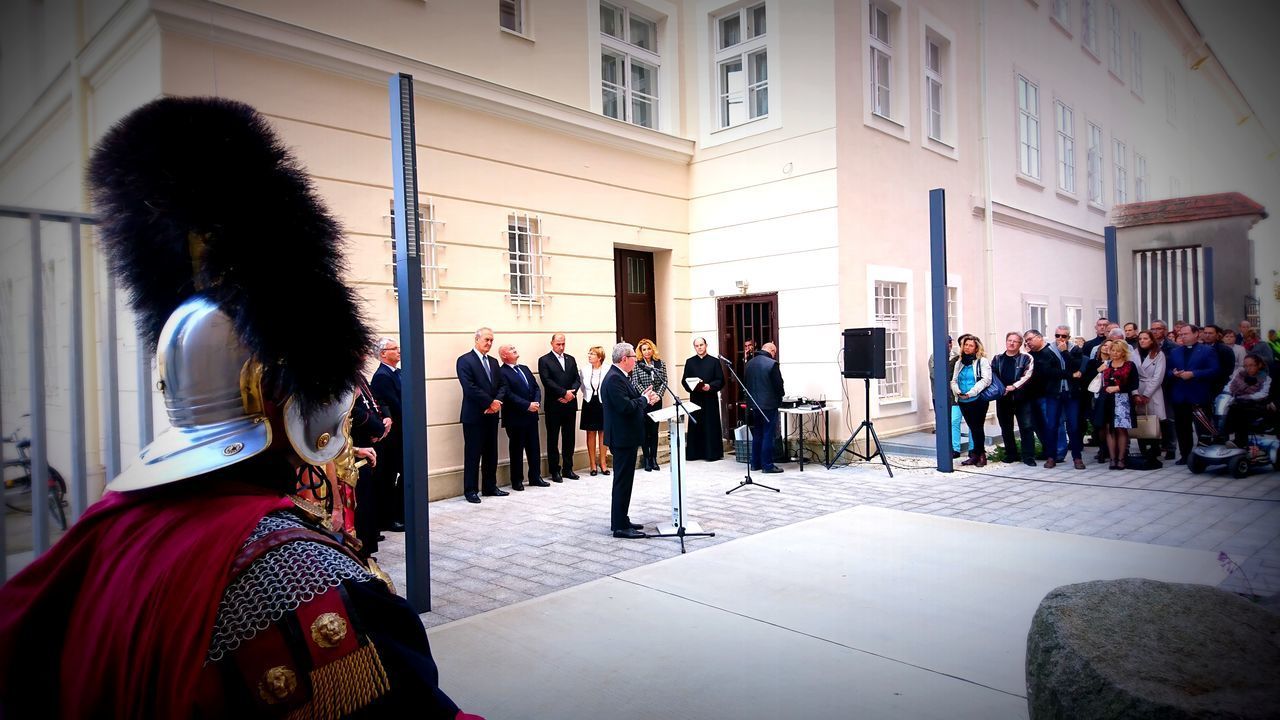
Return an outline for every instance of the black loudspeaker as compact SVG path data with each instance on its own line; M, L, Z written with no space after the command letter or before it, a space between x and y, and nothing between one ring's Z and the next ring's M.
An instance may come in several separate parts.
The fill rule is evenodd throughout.
M844 353L843 375L847 378L859 378L882 379L886 378L885 357L885 329L880 327L844 329L843 333Z

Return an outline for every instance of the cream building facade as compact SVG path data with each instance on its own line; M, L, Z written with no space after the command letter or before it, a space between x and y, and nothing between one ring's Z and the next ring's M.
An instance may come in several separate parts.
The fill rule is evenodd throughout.
M420 200L434 250L425 313L431 498L460 494L462 457L454 358L469 349L474 328L488 324L534 368L553 331L567 333L569 350L584 365L587 347L638 338L622 301L650 297L653 335L677 378L695 336L732 358L742 337L777 341L789 393L833 401L831 440L838 445L862 418L862 385L840 377L841 328L880 325L889 329L888 379L872 383L872 412L883 436L929 426L929 189L947 190L949 328L978 333L998 348L1005 330L1067 321L1086 329L1105 302L1102 235L1111 207L1130 201L1237 189L1269 208L1278 187L1273 141L1257 123L1236 124L1247 105L1174 1L889 0L426 0L212 2L201 0L50 0L5 5L0 44L0 205L89 211L82 173L94 140L130 109L162 95L216 95L247 101L264 113L296 153L347 230L351 275L380 334L398 328L391 261L391 172L387 77L403 71L415 77ZM26 224L8 219L0 225L0 295L4 308L0 414L6 426L24 410L30 285ZM43 266L51 460L65 464L69 446L66 240L48 223ZM90 476L101 487L105 452L105 276L87 237L85 357ZM137 451L139 399L130 321L119 299L120 397L125 462ZM1254 228L1258 268L1280 268L1275 231L1264 222ZM163 405L153 393L150 412L163 428ZM1277 321L1276 302L1267 301L1263 321Z

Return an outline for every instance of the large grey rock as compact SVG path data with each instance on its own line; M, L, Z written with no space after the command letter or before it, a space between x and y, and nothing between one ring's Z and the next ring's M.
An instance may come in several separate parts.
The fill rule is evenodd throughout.
M1206 586L1168 583L1139 579L1086 582L1057 588L1045 597L1034 616L1028 638L1026 674L1030 717L1034 720L1050 718L1178 719L1183 718L1280 718L1280 617L1238 596Z

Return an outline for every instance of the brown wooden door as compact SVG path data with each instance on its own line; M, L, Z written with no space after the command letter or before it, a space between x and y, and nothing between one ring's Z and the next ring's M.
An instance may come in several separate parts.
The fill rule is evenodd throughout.
M744 342L749 339L754 340L757 349L767 342L777 343L777 293L761 294L719 298L717 304L721 354L732 362L734 370L741 378L745 369ZM726 377L726 385L721 397L724 438L731 439L733 429L745 421L746 415L741 405L745 400L738 385Z
M617 341L635 344L642 338L656 339L656 321L653 256L650 252L615 249L615 282Z

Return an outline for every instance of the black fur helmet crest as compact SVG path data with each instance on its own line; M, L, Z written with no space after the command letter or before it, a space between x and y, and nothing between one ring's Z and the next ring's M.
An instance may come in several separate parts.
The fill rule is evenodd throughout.
M305 173L259 112L242 103L219 98L161 98L134 111L110 129L96 147L87 174L100 220L100 241L111 270L125 288L148 350L155 351L162 329L176 308L199 293L230 317L237 337L264 369L264 385L296 400L304 411L338 399L358 381L372 340L352 289L342 280L345 270L340 227L321 202Z
M140 490L214 472L274 449L290 449L305 465L320 466L350 455L345 422L372 341L352 290L342 280L341 230L316 195L304 172L257 111L241 103L215 98L166 98L149 103L125 117L104 136L91 158L88 175L100 221L100 242L113 274L126 290L147 349L155 351L169 424L107 488L120 491Z

